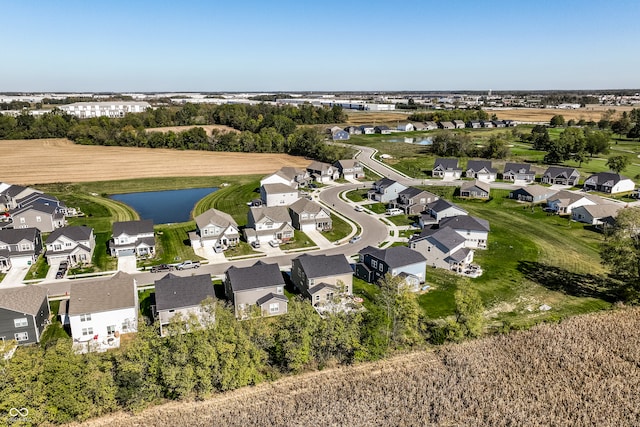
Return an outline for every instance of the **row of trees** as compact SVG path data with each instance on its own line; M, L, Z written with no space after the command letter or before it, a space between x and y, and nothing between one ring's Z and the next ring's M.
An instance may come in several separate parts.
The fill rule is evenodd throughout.
M617 110L611 109L606 111L602 114L602 118L598 122L581 119L577 121L573 119L566 121L563 115L555 115L550 119L550 127L575 126L597 128L601 130L609 130L614 134L634 139L640 139L640 109L634 108L629 112L623 111L619 119L614 119Z
M428 112L418 112L411 114L408 118L409 121L419 121L417 122L433 121L438 122L443 121L462 120L466 123L468 121L483 120L487 120L490 118L487 112L479 108L475 109L461 110L458 109L454 110L440 110ZM492 120L497 118L491 117Z
M169 326L169 336L161 339L155 326L147 326L141 320L138 332L126 346L104 353L74 354L69 339L61 339L41 347L20 348L9 361L0 360L0 412L8 412L11 407L29 408L29 417L34 426L43 423L65 423L75 420L81 420L122 409L135 411L164 399L203 398L214 393L254 384L290 373L381 358L392 351L418 347L428 341L439 342L480 335L484 330L483 308L478 294L468 288L456 293L457 315L448 322L437 324L426 321L413 293L407 291L398 278L386 277L363 313L329 313L320 318L308 302L297 299L290 300L288 314L274 318L236 322L231 309L209 300L203 307L214 316L204 316L215 320L202 325L194 318L176 318Z
M492 135L486 142L481 145L474 144L471 137L468 133L460 133L449 131L443 131L434 136L432 141L431 150L435 155L446 157L474 157L502 159L506 158L509 154L508 142L506 133Z
M610 132L606 131L595 130L587 127L585 128L569 127L562 132L557 139L553 140L550 137L547 128L542 125L536 125L525 139L533 144L534 150L548 151L544 158L545 163L555 164L560 163L566 160L574 160L581 164L589 161L592 156L599 154L607 154L609 151L609 142L611 138Z

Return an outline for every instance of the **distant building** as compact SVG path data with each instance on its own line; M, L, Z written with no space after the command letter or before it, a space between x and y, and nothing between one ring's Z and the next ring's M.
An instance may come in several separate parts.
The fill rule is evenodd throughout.
M60 105L58 108L65 113L82 119L100 117L119 118L123 117L128 113L141 113L152 107L147 102L125 101L111 101L109 102L81 102L64 105Z

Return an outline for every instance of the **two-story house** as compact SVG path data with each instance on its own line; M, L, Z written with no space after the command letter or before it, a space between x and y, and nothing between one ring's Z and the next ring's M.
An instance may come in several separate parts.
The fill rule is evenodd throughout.
M316 255L304 254L292 260L291 279L296 288L306 297L310 299L313 305L322 304L330 301L335 297L342 295L352 295L353 271L349 262L344 255Z
M392 276L402 275L406 282L413 290L417 291L420 283L424 282L426 270L426 261L424 256L417 252L405 246L398 246L381 249L369 246L359 251L359 261L356 265L355 270L355 276L370 283L375 283L388 273Z
M439 199L439 197L431 192L413 187L408 187L400 192L397 199L391 202L389 207L402 209L407 215L416 215L426 210L429 204Z
M0 341L6 341L15 340L18 345L22 345L38 343L47 324L50 316L49 303L47 295L47 288L33 285L31 286L23 286L12 288L0 289Z
M425 210L425 214L421 216L422 227L427 224L433 223L433 221L438 222L447 217L462 215L466 215L469 213L462 208L444 199L439 199L428 204Z
M330 164L318 161L314 161L308 167L307 165L307 170L310 174L313 179L317 182L324 183L329 183L339 178L340 173L338 168Z
M301 198L290 206L289 207L289 214L290 214L293 227L302 231L313 231L311 230L326 231L331 230L332 224L331 214L329 210L318 203L305 198Z
M45 256L49 265L63 261L67 261L71 266L87 263L91 263L92 257L95 247L95 236L92 228L85 226L70 226L57 229L48 236L45 244L46 248Z
M504 169L503 175L503 179L507 181L527 183L531 183L535 181L535 172L531 170L530 164L512 163L506 163Z
M566 167L550 166L544 173L541 179L542 183L550 184L554 184L567 185L573 186L577 185L580 177L580 174L577 169L573 168Z
M234 305L236 317L242 319L258 316L273 316L287 313L288 305L288 299L284 294L285 280L277 264L267 264L259 260L253 266L240 268L233 266L226 271L224 282L226 296Z
M167 327L174 317L180 316L181 321L186 322L193 315L203 327L214 321L214 314L202 305L209 299L213 300L215 294L210 274L204 274L181 277L170 273L155 282L155 302L154 315L159 324L161 337L168 334Z
M117 222L113 223L112 228L112 239L109 245L111 256L117 257L135 255L139 257L146 256L152 256L155 252L154 222L150 219L144 220Z
M434 229L426 229L421 233L411 238L409 245L411 249L420 253L425 259L426 265L431 267L462 272L473 262L474 253L472 249L465 247L466 241L464 237L449 227Z
M262 206L258 207L251 207L248 214L248 221L247 226L244 230L246 240L249 244L258 241L261 243L266 243L274 239L282 242L286 242L294 238L294 229L288 208L283 206L277 206L271 207Z
M432 171L432 175L434 178L438 177L444 180L449 180L460 179L462 173L462 169L458 165L458 159L454 158L437 158L434 164Z
M14 209L18 207L18 200L19 200L28 196L35 193L42 193L41 191L28 187L17 185L6 185L0 192L0 210L9 210Z
M368 191L367 195L368 199L383 203L388 203L398 198L400 192L401 192L407 188L406 186L395 181L385 177L373 183L373 188Z
M281 169L263 178L260 182L260 186L267 184L283 184L296 189L300 187L305 187L308 183L310 179L310 173L306 170L293 167L282 167Z
M341 176L345 179L351 180L352 179L360 179L365 177L365 174L363 166L358 160L352 159L345 159L343 160L339 160L334 163L334 165L338 170Z
M439 226L441 228L449 227L465 239L465 247L475 249L487 249L488 234L490 230L490 226L488 221L477 217L466 215L446 217L440 221Z
M235 220L227 213L212 208L195 217L195 220L197 228L196 232L189 233L192 248L211 248L220 247L224 249L231 246L235 246L238 244L240 235L238 226Z
M66 225L66 220L64 215L56 205L47 203L37 202L23 207L18 207L8 212L13 223L13 228L38 228L42 233L52 232Z
M497 169L492 168L492 164L490 160L468 160L465 175L468 178L474 178L481 181L486 182L492 182L496 180L497 176Z
M278 206L289 206L301 197L298 190L285 184L275 183L273 184L265 184L260 187L261 199L265 205L269 207Z
M613 194L625 192L630 192L635 189L635 185L632 180L616 173L608 172L601 172L592 175L587 178L584 183L583 188L586 191L596 191L604 193Z
M39 230L35 228L25 228L23 229L0 229L0 272L6 272L14 266L19 268L26 267L35 262L42 249L42 245L41 236Z

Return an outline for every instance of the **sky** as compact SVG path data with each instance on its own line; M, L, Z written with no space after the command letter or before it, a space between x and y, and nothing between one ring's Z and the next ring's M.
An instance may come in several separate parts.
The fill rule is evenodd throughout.
M0 0L0 91L58 92L251 91L376 91L624 89L640 88L640 0L407 0L403 1L213 0L116 0L106 1L68 0L62 1Z

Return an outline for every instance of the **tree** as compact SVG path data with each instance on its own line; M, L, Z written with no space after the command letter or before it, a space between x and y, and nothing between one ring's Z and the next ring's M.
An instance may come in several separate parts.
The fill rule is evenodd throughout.
M627 167L630 163L628 157L621 155L613 156L608 158L606 165L611 170L615 172L615 173L619 173Z
M640 291L640 207L624 208L619 213L616 219L615 224L605 235L605 240L601 247L600 252L603 264L611 267L612 273L619 278L623 280L637 292Z
M535 125L531 132L530 139L532 143L535 150L539 150L546 151L549 149L550 139L547 128L541 125Z
M393 276L387 274L379 280L380 292L377 298L386 315L385 324L385 334L387 338L388 345L397 348L414 345L419 342L420 336L418 327L420 316L420 308L414 293L410 292L404 279L399 276Z
M621 135L625 135L632 129L632 124L628 116L627 112L623 112L622 117L618 120L611 123L611 130L616 134Z
M555 115L551 118L550 122L550 126L553 127L564 126L565 124L565 120L563 116L561 115Z
M610 136L607 131L593 130L586 127L583 131L585 138L585 148L592 158L594 154L604 154L608 153Z
M633 139L639 139L640 141L640 121L638 121L633 128L631 128L627 134L627 137Z
M474 337L480 336L484 329L485 321L483 313L484 309L481 298L477 291L467 286L464 286L455 291L454 295L456 307L456 323L460 326L463 336Z

